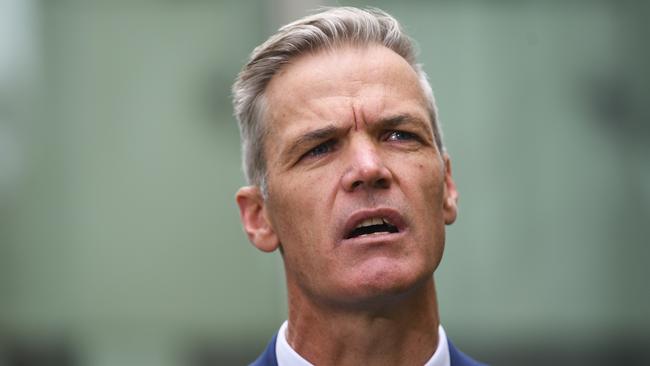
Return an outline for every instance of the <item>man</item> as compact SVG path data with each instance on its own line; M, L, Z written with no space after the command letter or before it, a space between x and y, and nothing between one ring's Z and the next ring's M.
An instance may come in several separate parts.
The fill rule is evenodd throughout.
M234 84L234 105L241 132L245 170L249 184L235 194L244 229L253 245L265 252L280 250L284 262L288 295L288 319L254 365L479 365L450 344L439 322L433 273L442 258L446 227L456 219L458 194L451 174L450 160L443 147L433 95L425 74L415 60L412 44L395 19L380 10L363 10L345 7L330 9L286 25L253 52Z

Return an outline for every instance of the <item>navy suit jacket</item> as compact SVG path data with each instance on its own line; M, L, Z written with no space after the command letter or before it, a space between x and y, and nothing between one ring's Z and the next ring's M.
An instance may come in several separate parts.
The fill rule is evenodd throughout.
M269 343L264 351L250 366L278 366L275 349L277 333ZM450 357L450 365L453 366L485 366L484 365L470 358L455 348L452 343L448 340L448 345Z

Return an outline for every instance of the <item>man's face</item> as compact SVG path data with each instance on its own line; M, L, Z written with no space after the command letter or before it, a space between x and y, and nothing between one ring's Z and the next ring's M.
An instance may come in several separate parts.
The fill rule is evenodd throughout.
M444 245L444 227L455 220L457 195L448 166L448 158L440 153L435 144L425 97L414 71L403 58L381 45L363 48L348 47L299 57L283 68L271 81L266 91L268 134L265 139L268 179L268 198L261 203L261 218L269 223L269 232L262 246L266 251L282 245L289 293L335 303L358 303L403 293L429 280L441 258Z

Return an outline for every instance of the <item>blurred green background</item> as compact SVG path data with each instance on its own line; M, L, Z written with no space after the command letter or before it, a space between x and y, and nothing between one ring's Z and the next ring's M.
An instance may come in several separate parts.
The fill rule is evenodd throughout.
M264 1L153 0L121 1L43 0L0 0L0 365L17 365L20 359L32 365L171 365L244 364L254 359L287 315L280 255L257 252L247 241L240 226L233 195L242 182L238 133L230 102L230 86L250 51L283 24L321 5L377 6L395 15L420 45L421 60L432 81L461 198L459 220L449 229L445 258L436 274L442 321L449 335L460 348L477 358L498 365L650 364L650 91L649 6L647 1L349 1L329 2L286 0Z

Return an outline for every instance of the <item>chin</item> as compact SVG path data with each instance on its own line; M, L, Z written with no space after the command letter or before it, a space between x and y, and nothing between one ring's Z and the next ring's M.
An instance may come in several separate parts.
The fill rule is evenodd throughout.
M346 276L347 283L343 285L345 294L340 298L347 299L352 302L364 303L370 301L397 299L412 293L423 286L428 280L432 280L433 270L427 270L423 268L420 270L414 270L418 267L404 263L396 266L394 262L390 266L374 266L370 268L360 268L357 273Z

